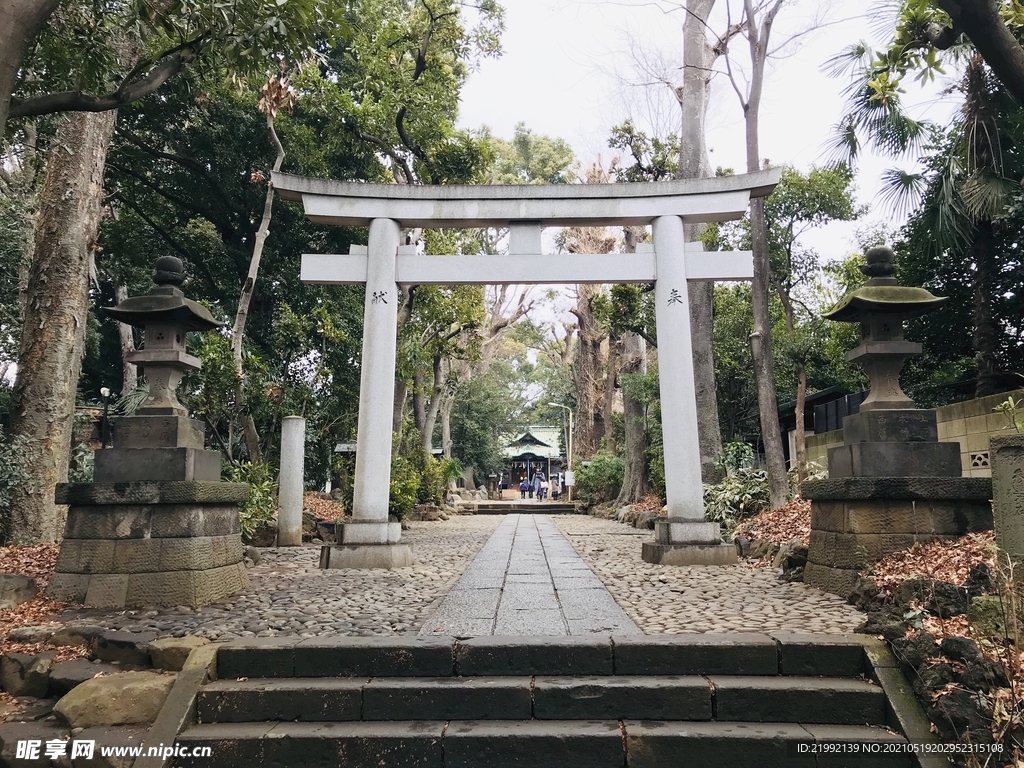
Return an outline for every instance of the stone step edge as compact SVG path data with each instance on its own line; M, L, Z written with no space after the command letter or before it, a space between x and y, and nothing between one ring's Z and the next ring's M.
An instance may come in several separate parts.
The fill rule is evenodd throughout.
M445 676L530 675L722 674L845 677L855 677L871 672L867 648L880 641L870 636L847 634L805 634L776 632L627 637L611 635L551 638L523 637L473 637L311 638L299 641L292 638L252 638L218 645L218 674L223 677ZM351 653L351 660L339 659ZM402 657L405 665L394 661Z
M517 719L582 721L612 716L622 719L699 722L803 722L819 724L886 725L886 699L882 687L865 680L814 677L634 676L613 678L521 677L481 678L314 678L219 680L202 688L197 705L198 718L204 723L235 723L261 721L352 722L433 721L471 718L482 721ZM583 702L570 690L587 689Z

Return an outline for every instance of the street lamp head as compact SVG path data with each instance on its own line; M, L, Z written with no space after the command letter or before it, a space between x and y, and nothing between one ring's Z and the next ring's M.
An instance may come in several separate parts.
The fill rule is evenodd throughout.
M107 387L101 387L100 392L101 397L105 399L111 395L111 390Z

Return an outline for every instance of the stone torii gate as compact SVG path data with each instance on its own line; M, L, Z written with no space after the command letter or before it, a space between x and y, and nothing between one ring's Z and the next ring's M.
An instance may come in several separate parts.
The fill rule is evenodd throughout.
M687 281L750 280L754 274L750 252L703 253L701 243L685 243L683 224L729 221L743 216L751 197L766 197L779 181L779 170L751 174L695 180L603 185L439 186L383 185L322 180L276 173L272 182L283 199L302 202L308 218L315 223L369 227L369 246L353 246L346 255L308 254L302 257L301 280L319 284L365 284L364 330L353 511L339 544L322 550L321 568L398 567L412 564L411 546L400 543L400 524L388 522L398 295L400 285L433 284L654 283L668 517L656 530L656 542L644 544L644 560L672 564L717 564L735 561L735 548L722 542L719 524L704 521ZM542 254L541 235L543 227L652 225L654 246L639 246L636 254ZM401 229L509 227L509 255L423 255L413 246L400 246Z

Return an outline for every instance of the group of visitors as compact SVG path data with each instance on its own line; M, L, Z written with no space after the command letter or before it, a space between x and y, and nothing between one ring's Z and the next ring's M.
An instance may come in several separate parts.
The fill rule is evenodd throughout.
M541 470L537 470L531 479L524 477L519 486L521 494L521 499L531 498L535 498L540 502L550 497L556 501L560 495L560 484L557 476L550 481L546 478L545 473Z

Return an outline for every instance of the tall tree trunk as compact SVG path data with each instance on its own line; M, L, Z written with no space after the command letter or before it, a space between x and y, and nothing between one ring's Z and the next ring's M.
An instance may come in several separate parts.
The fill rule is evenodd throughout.
M622 387L624 414L624 470L623 481L616 504L621 506L638 502L646 495L649 489L648 437L645 406L630 386ZM633 332L623 333L620 366L620 374L647 374L646 341Z
M678 176L683 179L711 177L712 171L707 151L705 129L713 62L718 56L707 42L707 20L716 0L687 0L683 34L683 81L678 94L682 121L678 169ZM702 476L705 482L716 481L716 464L722 450L722 443L713 356L713 312L714 284L710 282L690 282L688 286L695 387L698 417L698 434ZM704 225L686 225L685 232L686 241L698 241L704 229Z
M421 445L426 456L432 456L433 442L433 434L444 392L443 363L443 355L437 354L433 362L433 376L429 402L426 407L424 415L424 425L421 437Z
M441 432L442 450L444 458L452 458L451 416L455 402L454 392L447 392L440 409L441 423Z
M126 359L129 353L135 351L135 344L132 326L118 321L117 326L122 359L122 383L121 392L122 396L135 391L138 385L137 366ZM119 304L128 298L127 288L122 285L115 285L115 300Z
M578 304L570 311L576 316L578 323L578 338L576 364L573 372L576 391L576 414L573 441L574 454L583 459L590 459L597 451L595 436L595 415L598 411L601 343L605 336L594 314L594 300L601 290L600 285L578 285Z
M760 422L765 453L771 507L776 508L786 503L789 488L777 406L769 308L769 291L772 284L764 198L753 198L750 203L750 220L754 268L752 285L753 331L750 336L755 381L757 386ZM747 171L753 173L760 170L761 162L759 151L759 116L770 33L775 17L786 0L777 0L764 14L764 21L759 25L754 0L744 0L746 12L745 29L750 51L751 71L749 91L744 105L746 137Z
M396 378L393 411L393 432L401 437L403 430L403 424L405 416L405 410L409 387L407 382L403 379Z
M802 362L798 369L798 379L796 403L796 424L794 438L795 444L795 453L794 460L797 470L797 494L807 475L806 432L805 428L804 413L806 405L807 383L806 367Z
M245 396L243 362L243 342L249 307L254 292L264 245L269 234L274 196L273 184L269 179L260 227L256 235L247 275L242 288L232 332L232 351L236 377L234 397L234 408L236 416L242 425L249 461L255 463L262 461L259 437L252 415L245 408ZM285 156L285 152L276 132L275 127L274 109L269 109L266 118L266 124L276 151L273 173L279 172Z
M55 542L62 533L65 511L54 504L55 483L66 481L78 380L80 376L88 311L89 280L103 197L102 188L106 153L117 113L72 113L60 127L51 150L40 205L33 259L29 272L26 309L14 393L12 434L27 439L24 454L25 477L12 488L12 539L19 542Z
M421 433L421 439L425 428L426 418L426 403L423 390L425 386L422 370L418 368L415 374L412 398L413 412L416 429Z
M992 308L992 294L994 234L994 226L990 220L983 219L977 222L970 252L970 259L974 266L972 283L974 332L972 338L977 373L975 397L983 397L1001 392L999 384L997 350L999 334Z
M606 450L614 454L616 450L615 432L613 425L613 415L616 387L616 380L620 365L618 343L608 338L608 353L606 359L606 372L604 384L601 414L602 426L602 434Z
M0 0L0 136L4 135L6 121L9 110L11 93L23 60L39 33L59 4L59 0Z

